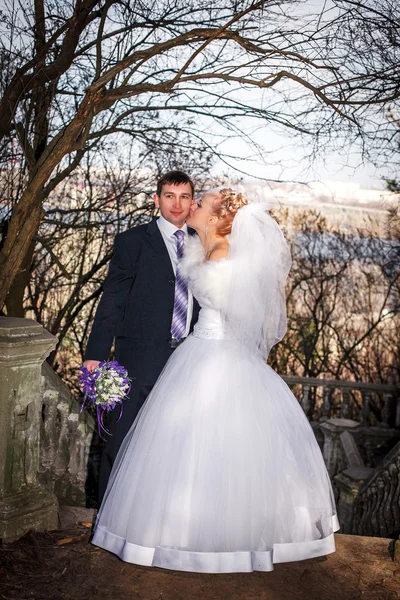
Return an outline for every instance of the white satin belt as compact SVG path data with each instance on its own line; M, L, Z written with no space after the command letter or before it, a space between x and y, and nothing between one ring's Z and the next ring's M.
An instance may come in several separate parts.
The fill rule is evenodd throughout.
M194 337L208 339L232 339L224 325L224 321L219 310L206 307L202 307L200 311L198 321L194 327L193 333Z

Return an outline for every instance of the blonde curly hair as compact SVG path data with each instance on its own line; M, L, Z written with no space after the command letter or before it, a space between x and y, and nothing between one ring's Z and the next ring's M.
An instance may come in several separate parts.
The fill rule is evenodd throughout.
M218 235L225 236L231 233L234 218L239 209L248 204L247 198L241 192L236 192L231 188L224 188L215 193L216 197L213 203L213 212L218 217L219 221L216 232Z

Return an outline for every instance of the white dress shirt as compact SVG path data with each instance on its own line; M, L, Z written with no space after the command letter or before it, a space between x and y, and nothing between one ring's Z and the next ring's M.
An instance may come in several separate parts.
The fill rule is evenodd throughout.
M174 273L176 274L176 269L178 260L177 257L177 239L174 234L178 229L177 227L169 222L162 215L157 219L157 224L161 233L167 249L171 262ZM193 296L189 289L188 292L188 302L187 313L186 328L184 334L185 338L189 333L193 310ZM186 224L181 228L185 235L185 242L188 235L187 225Z

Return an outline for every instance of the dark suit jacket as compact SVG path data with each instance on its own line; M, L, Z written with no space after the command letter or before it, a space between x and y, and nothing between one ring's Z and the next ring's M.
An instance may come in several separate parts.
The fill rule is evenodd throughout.
M86 349L85 359L104 360L108 358L114 337L116 340L117 359L129 364L123 364L143 383L154 383L163 367L171 352L169 343L175 291L175 277L167 249L156 221L138 226L116 236L113 255ZM200 305L194 299L191 329L197 320Z

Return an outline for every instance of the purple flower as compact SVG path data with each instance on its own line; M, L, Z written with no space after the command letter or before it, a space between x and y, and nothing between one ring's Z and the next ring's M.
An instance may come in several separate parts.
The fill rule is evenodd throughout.
M118 420L122 417L122 402L128 396L131 386L130 379L128 376L127 370L116 361L102 361L95 370L90 371L85 367L80 368L79 380L84 394L84 400L82 404L81 411L87 406L91 404L95 406L99 436L101 437L101 430L110 435L112 434L105 428L103 421L104 413L109 411L115 408L118 403L120 406L120 414Z

